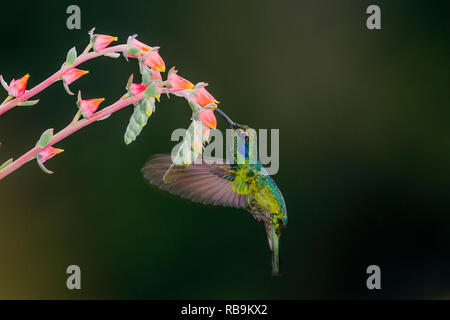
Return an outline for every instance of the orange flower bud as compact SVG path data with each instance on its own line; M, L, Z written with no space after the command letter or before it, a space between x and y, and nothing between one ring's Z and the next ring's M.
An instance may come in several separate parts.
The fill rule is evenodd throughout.
M100 34L96 34L95 37L95 41L93 45L95 51L101 50L107 47L111 42L119 40L117 39L119 38L111 36Z
M84 75L90 72L88 71L82 70L74 68L70 68L66 73L64 73L62 77L65 83L68 85L70 84Z
M49 159L60 153L64 151L63 149L58 149L51 146L48 146L44 148L39 152L38 157L40 162L43 163Z
M159 54L156 47L152 51L152 47L145 44L141 42L134 38L129 43L130 46L134 47L139 49L140 51L139 55L143 57L145 56L145 60L144 63L151 68L159 72L165 72L165 64L163 60ZM137 55L128 54L128 57L137 58Z
M204 106L205 106L211 103L215 103L218 104L219 102L203 87L196 90L196 96L197 96L195 100L199 105Z
M130 92L134 95L136 95L144 91L145 91L148 86L144 84L138 84L132 83L130 87Z
M203 124L209 128L213 128L215 129L217 125L217 120L212 109L208 109L202 108L199 115L199 119Z
M21 78L17 80L12 80L9 86L8 93L11 96L16 97L20 96L24 94L26 89L27 83L29 76L29 74L27 74Z
M88 118L92 116L98 108L101 103L106 99L102 98L92 99L82 100L81 97L81 92L79 92L78 95L78 99L77 104L84 118Z
M177 71L174 66L169 72L167 81L169 85L169 91L172 92L188 89L190 89L194 88L194 85L190 82L182 77L177 75Z
M133 39L131 42L131 44L132 46L137 48L144 52L140 54L142 55L146 52L150 51L151 49L151 47L141 42L136 39ZM131 57L136 58L136 56L134 56L128 55Z
M163 60L156 49L152 51L150 51L145 54L145 59L144 63L151 68L155 70L160 72L164 72L165 70L165 64Z

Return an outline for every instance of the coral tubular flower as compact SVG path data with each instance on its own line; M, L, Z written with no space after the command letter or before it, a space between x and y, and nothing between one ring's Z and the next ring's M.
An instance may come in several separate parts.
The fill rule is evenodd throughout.
M144 84L138 84L132 83L130 87L130 92L134 95L136 95L144 91L145 91L148 86Z
M79 107L84 118L88 118L92 116L93 113L97 110L99 106L105 99L103 98L99 98L95 99L79 100Z
M204 106L205 106L211 103L215 103L218 104L219 102L203 87L196 90L196 96L197 96L195 100L199 105Z
M9 86L8 93L9 95L14 97L18 97L24 94L26 89L28 78L29 78L29 74L27 74L21 78L17 80L12 80Z
M140 51L140 56L143 56L153 48L135 39L133 39L130 44L130 45L139 49ZM128 53L128 57L135 58L137 58L137 56L129 54Z
M49 159L60 153L64 151L65 150L61 149L55 148L51 146L47 146L41 150L38 155L39 160L42 164L43 163Z
M164 72L165 70L165 64L158 52L158 50L153 50L146 53L144 63L151 68L155 70L160 72Z
M139 49L140 51L140 56L145 57L145 59L144 63L151 68L159 72L164 72L165 70L165 64L158 52L157 47L153 48L141 42L136 39L133 39L130 43L130 45ZM128 57L134 58L138 58L134 55L128 54Z
M147 52L151 50L151 47L141 42L136 39L134 39L131 41L131 45L135 47L136 47L142 51Z
M70 84L84 75L90 72L88 71L82 70L74 68L71 68L65 73L64 74L62 77L65 83L68 85Z
M119 40L117 39L119 38L111 36L100 34L96 34L95 37L95 41L93 45L95 51L101 50L107 47L111 42Z
M188 89L191 89L195 87L192 83L178 75L177 76L177 71L174 66L169 72L168 75L167 82L169 83L170 87L169 91L172 92Z
M217 125L217 120L212 109L207 109L203 108L200 112L199 116L199 120L206 126L209 128L213 128L215 129Z

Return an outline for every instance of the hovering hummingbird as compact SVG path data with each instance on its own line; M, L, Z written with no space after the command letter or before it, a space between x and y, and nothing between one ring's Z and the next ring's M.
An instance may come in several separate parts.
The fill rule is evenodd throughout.
M272 253L272 275L279 275L279 242L282 229L287 226L287 214L286 205L282 194L275 182L267 173L259 161L248 161L253 157L251 143L255 137L254 131L245 126L234 123L224 114L217 109L234 130L233 139L233 161L224 162L204 157L202 163L196 163L189 165L174 165L171 156L167 154L160 154L152 156L142 169L145 178L152 184L173 194L192 201L208 205L213 205L246 209L259 222L264 223L270 248Z

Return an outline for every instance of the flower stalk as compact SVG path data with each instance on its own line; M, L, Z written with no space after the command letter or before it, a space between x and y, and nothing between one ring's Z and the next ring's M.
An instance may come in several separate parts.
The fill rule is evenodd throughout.
M53 173L42 164L63 151L52 146L88 125L107 118L112 114L130 105L134 105L134 111L124 135L124 140L127 145L135 140L147 123L148 119L155 110L155 102L160 100L161 94L173 95L185 98L193 112L191 126L187 129L194 132L194 140L186 139L186 147L191 148L195 157L209 140L210 129L216 129L217 122L214 111L223 117L233 129L243 127L235 123L221 110L217 106L218 102L205 88L207 83L201 82L196 85L178 75L176 69L172 68L168 73L167 80L163 81L161 75L165 70L165 64L158 52L159 47L151 47L135 39L136 35L129 37L127 43L111 47L106 47L113 41L117 41L116 37L94 34L94 28L90 33L90 43L78 57L75 46L69 50L66 60L61 69L33 88L26 90L28 74L17 80L12 80L8 85L0 75L0 83L8 92L8 96L0 106L0 115L17 106L31 106L37 104L40 100L28 100L58 80L62 80L65 90L72 94L67 86L89 72L75 68L82 63L100 56L106 56L117 58L121 54L126 58L136 58L139 63L139 69L142 76L142 83L133 83L133 74L129 79L126 87L127 93L114 103L98 111L98 108L105 98L83 99L79 90L77 102L78 110L70 123L64 129L53 135L53 129L49 129L44 132L35 146L16 160L11 159L0 165L0 181L11 173L35 158L40 168L48 174ZM195 137L195 132L200 134Z

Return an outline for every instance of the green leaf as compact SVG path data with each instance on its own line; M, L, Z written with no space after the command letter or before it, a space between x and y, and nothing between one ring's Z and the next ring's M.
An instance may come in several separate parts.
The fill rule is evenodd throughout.
M77 55L76 48L74 47L69 50L69 51L66 58L66 66L72 66L74 64L77 57Z
M200 107L194 100L190 99L191 100L188 100L189 105L191 108L193 112L193 118L197 118L194 116L199 113Z
M48 144L51 140L53 136L53 130L55 129L49 129L45 131L41 136L38 143L38 147L43 148L48 145Z
M158 92L158 91L155 85L149 85L144 92L144 96L147 98L151 98L155 96Z
M37 163L40 169L46 173L47 174L53 174L53 171L48 170L44 165L39 159L38 157L37 159Z
M64 80L63 82L63 86L67 94L72 95L74 95L74 93L70 91L70 89L66 82Z
M140 52L140 49L139 48L130 46L127 51L130 55L138 56Z
M26 101L20 102L19 101L18 106L31 106L35 105L40 101L38 100L30 100Z
M0 77L0 82L4 89L7 91L9 90L9 86L6 82L2 76L1 74Z
M116 52L112 52L112 53L105 54L104 56L105 56L113 58L119 58L120 56L120 54Z
M3 163L0 167L0 171L8 166L13 162L13 158L10 159Z
M133 81L133 74L131 74L127 82L126 89L129 91L131 87L131 85Z

